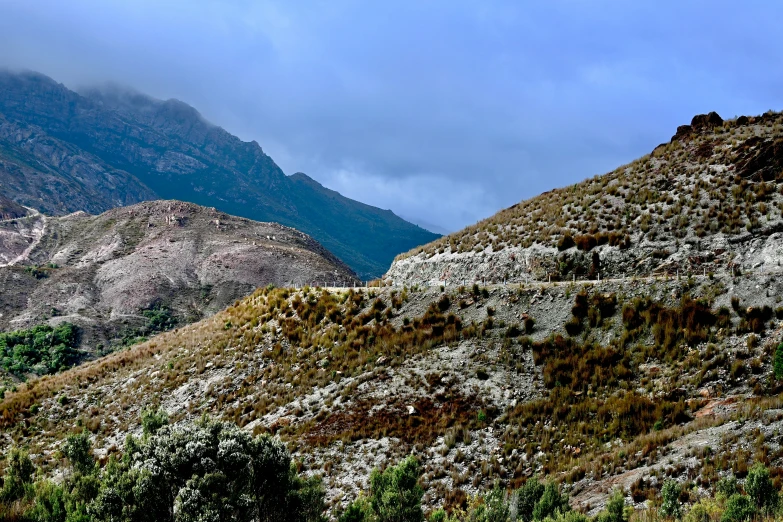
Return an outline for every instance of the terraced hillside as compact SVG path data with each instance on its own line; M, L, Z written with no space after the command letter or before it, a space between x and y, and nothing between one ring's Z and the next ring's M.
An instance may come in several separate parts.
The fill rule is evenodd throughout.
M81 213L55 218L38 214L0 222L0 331L24 329L45 323L52 325L71 323L80 328L80 347L92 354L116 348L117 343L126 343L176 325L194 321L218 311L262 286L303 284L316 280L354 281L356 277L350 269L310 237L296 230L273 223L260 223L227 215L216 210L176 201L154 201L112 210L98 216Z
M690 125L680 126L670 142L659 146L650 154L609 173L526 200L468 228L398 256L386 277L401 285L427 282L569 280L576 278L619 277L660 273L677 274L778 269L781 258L780 246L783 229L783 114L770 112L760 116L724 121L715 113L694 117Z

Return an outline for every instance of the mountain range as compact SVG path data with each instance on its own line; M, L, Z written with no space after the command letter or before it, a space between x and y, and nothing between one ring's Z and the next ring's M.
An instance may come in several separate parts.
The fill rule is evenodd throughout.
M178 100L162 101L120 88L92 89L77 93L38 73L17 73L0 71L0 193L13 201L55 216L81 211L97 214L115 207L159 198L187 201L253 220L280 223L310 235L347 264L364 280L382 275L397 254L436 239L438 235L407 222L391 212L354 201L328 189L301 172L287 177L257 142L243 142L220 127L210 124L193 108Z

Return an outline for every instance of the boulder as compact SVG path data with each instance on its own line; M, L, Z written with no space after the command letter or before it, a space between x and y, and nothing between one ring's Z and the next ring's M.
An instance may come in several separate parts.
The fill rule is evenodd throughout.
M715 112L713 111L705 115L705 114L696 115L692 120L691 127L695 130L710 129L714 127L719 126L723 124L723 119Z

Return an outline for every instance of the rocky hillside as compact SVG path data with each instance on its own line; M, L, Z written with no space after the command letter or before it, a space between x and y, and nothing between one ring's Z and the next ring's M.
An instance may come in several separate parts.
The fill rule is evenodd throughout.
M330 503L340 505L366 487L370 470L413 453L423 462L426 505L464 506L468 497L498 484L513 488L535 474L563 482L577 508L595 513L614 488L621 488L632 506L658 497L663 480L670 477L693 484L694 498L707 493L719 478L733 474L741 479L752 462L761 460L771 467L774 477L783 476L783 449L777 435L783 424L780 381L776 379L771 358L783 335L782 279L778 276L717 276L711 277L644 279L628 282L588 282L398 291L385 288L335 293L314 288L261 290L213 317L52 377L32 381L9 393L0 404L0 431L6 442L29 445L39 465L56 465L58 441L76 425L87 427L101 460L121 448L127 432L136 431L142 409L161 406L176 423L209 415L233 421L252 433L276 432L289 446L307 473L324 475Z
M8 198L0 194L0 221L10 220L24 217L28 214L28 210L23 206Z
M370 470L414 453L422 462L426 507L464 507L495 486L511 490L535 475L562 483L576 509L595 514L618 489L629 506L658 508L663 482L673 478L683 485L682 502L693 503L712 494L721 478L745 478L754 462L767 465L776 484L783 480L783 277L779 269L781 212L778 113L724 123L715 114L698 118L650 156L608 175L522 203L483 223L397 259L386 280L408 285L339 291L316 288L262 288L211 317L51 377L32 380L6 392L0 404L0 435L4 443L28 446L37 464L57 476L63 435L86 427L102 463L123 447L126 433L137 432L142 410L161 406L175 424L209 415L234 422L251 433L275 433L289 446L306 474L323 475L330 504L340 507L366 488ZM461 279L507 279L500 284L459 284ZM420 286L420 281L449 283Z
M299 231L273 223L261 223L231 216L215 210L176 201L155 201L115 209L95 217L82 212L55 218L39 214L0 222L0 332L21 329L44 323L54 325L67 322L80 326L82 347L94 354L121 340L149 334L150 321L167 321L169 325L191 322L218 311L261 286L305 284L314 281L356 281L355 274L313 239Z
M565 280L655 274L715 273L736 270L778 270L780 265L783 221L783 114L770 112L760 116L724 121L715 113L693 117L691 124L679 127L669 143L660 145L650 154L609 173L526 200L475 225L399 256L386 276L397 284L415 284L424 282L501 281Z
M195 109L177 100L162 101L119 89L93 90L78 94L44 76L32 73L16 74L0 71L0 191L15 201L53 215L82 210L95 213L144 200L162 198L189 201L259 221L275 221L308 233L367 280L386 271L395 255L439 237L405 221L390 212L359 203L327 189L303 174L287 177L256 142L244 142L220 128L205 121Z

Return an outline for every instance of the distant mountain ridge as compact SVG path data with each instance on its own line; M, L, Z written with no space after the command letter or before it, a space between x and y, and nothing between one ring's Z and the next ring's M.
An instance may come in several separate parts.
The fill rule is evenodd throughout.
M75 92L38 73L0 72L0 192L20 203L57 215L82 209L95 214L119 206L156 198L184 200L259 221L275 221L310 234L365 279L383 274L397 254L435 239L439 236L403 220L391 212L354 201L324 187L302 173L287 177L256 142L245 142L203 119L194 108L178 100L161 101L116 87Z

